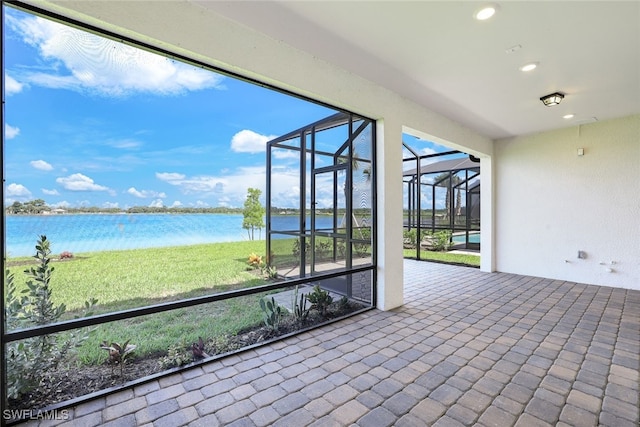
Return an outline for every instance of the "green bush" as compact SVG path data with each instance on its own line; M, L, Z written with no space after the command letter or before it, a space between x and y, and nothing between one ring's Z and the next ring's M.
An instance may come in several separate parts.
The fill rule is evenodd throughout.
M312 292L307 295L308 301L312 304L311 309L315 309L319 311L322 316L326 316L328 308L332 302L334 300L327 291L321 289L319 285L315 285Z
M159 364L162 369L168 369L176 367L180 367L188 364L193 361L193 356L186 350L187 346L183 340L181 343L177 343L173 344L169 347L167 351L167 355L163 357L159 360Z
M452 233L448 230L444 230L431 234L432 238L432 249L436 251L446 251L450 249L451 245L451 239Z
M43 234L37 242L35 259L37 260L37 267L31 267L24 271L28 279L26 283L27 288L22 291L24 295L18 296L13 273L8 270L5 271L5 282L7 290L5 306L5 317L8 330L46 325L57 322L67 309L63 303L57 306L53 303L50 282L54 268L50 266L50 243ZM43 335L8 344L6 356L7 362L7 396L14 399L36 388L41 384L50 370L55 369L71 350L80 345L88 337L89 329L84 329L80 335L69 333L62 337L57 337L52 334ZM85 309L90 309L96 304L97 300L85 301Z

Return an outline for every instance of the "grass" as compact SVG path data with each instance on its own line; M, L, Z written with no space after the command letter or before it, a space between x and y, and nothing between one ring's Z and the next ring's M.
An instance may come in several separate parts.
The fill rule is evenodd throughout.
M100 325L80 347L78 353L78 360L84 364L95 364L102 363L107 357L107 352L99 348L100 342L105 341L122 343L127 340L136 345L135 355L142 356L164 352L171 346L178 344L185 348L198 341L198 337L209 338L236 334L243 329L262 322L262 312L259 307L260 294L258 294L197 306Z
M476 267L480 267L480 256L475 255L459 254L445 252L421 250L420 255L420 259L433 261L467 265ZM404 257L409 258L416 259L416 249L404 249Z
M222 243L162 248L156 248L76 254L72 260L52 263L54 269L51 284L55 304L64 303L70 312L80 309L88 298L97 298L99 302L98 313L126 309L232 289L262 284L263 280L247 269L248 256L252 253L264 253L264 241L251 241L247 242ZM18 289L25 288L22 271L27 267L19 263L30 258L9 259L7 266L14 272Z

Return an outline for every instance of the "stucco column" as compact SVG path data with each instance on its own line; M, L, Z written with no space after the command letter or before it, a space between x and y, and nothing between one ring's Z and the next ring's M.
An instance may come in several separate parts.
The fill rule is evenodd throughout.
M494 170L492 157L485 156L481 158L480 166L481 174L481 271L490 272L495 271L495 233L494 229L495 219L494 180L495 171Z
M377 164L377 173L376 177L377 191L378 236L377 241L377 309L388 310L401 306L403 302L403 254L402 235L403 207L402 190L402 125L389 119L377 120L377 144L376 148Z

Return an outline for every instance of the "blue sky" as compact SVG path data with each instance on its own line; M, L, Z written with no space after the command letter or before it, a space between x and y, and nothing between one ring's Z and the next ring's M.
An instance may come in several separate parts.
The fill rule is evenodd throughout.
M265 143L270 139L332 114L328 108L175 61L5 7L5 58L4 81L5 116L4 131L5 159L4 205L41 198L54 207L87 206L127 208L133 206L242 206L248 186L265 190ZM280 199L273 202L277 206L295 206L297 202L296 180L287 179L284 173L281 180L277 175L273 182ZM422 142L424 153L442 150L433 144Z

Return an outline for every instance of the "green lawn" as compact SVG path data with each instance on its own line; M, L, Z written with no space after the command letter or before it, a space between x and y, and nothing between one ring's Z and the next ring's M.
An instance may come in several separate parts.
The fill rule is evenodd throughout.
M476 255L457 254L445 252L421 250L420 254L421 260L427 260L457 264L463 264L476 267L480 267L480 256ZM409 258L416 259L416 249L404 249L404 257Z
M247 261L250 253L265 254L265 241L248 241L162 248L156 248L75 254L72 260L50 263L55 269L52 276L51 285L55 304L64 303L70 311L81 308L86 299L98 298L100 312L120 310L226 290L264 283L257 275L247 269ZM24 282L24 265L15 265L15 260L9 259L8 266L14 275L19 288Z

